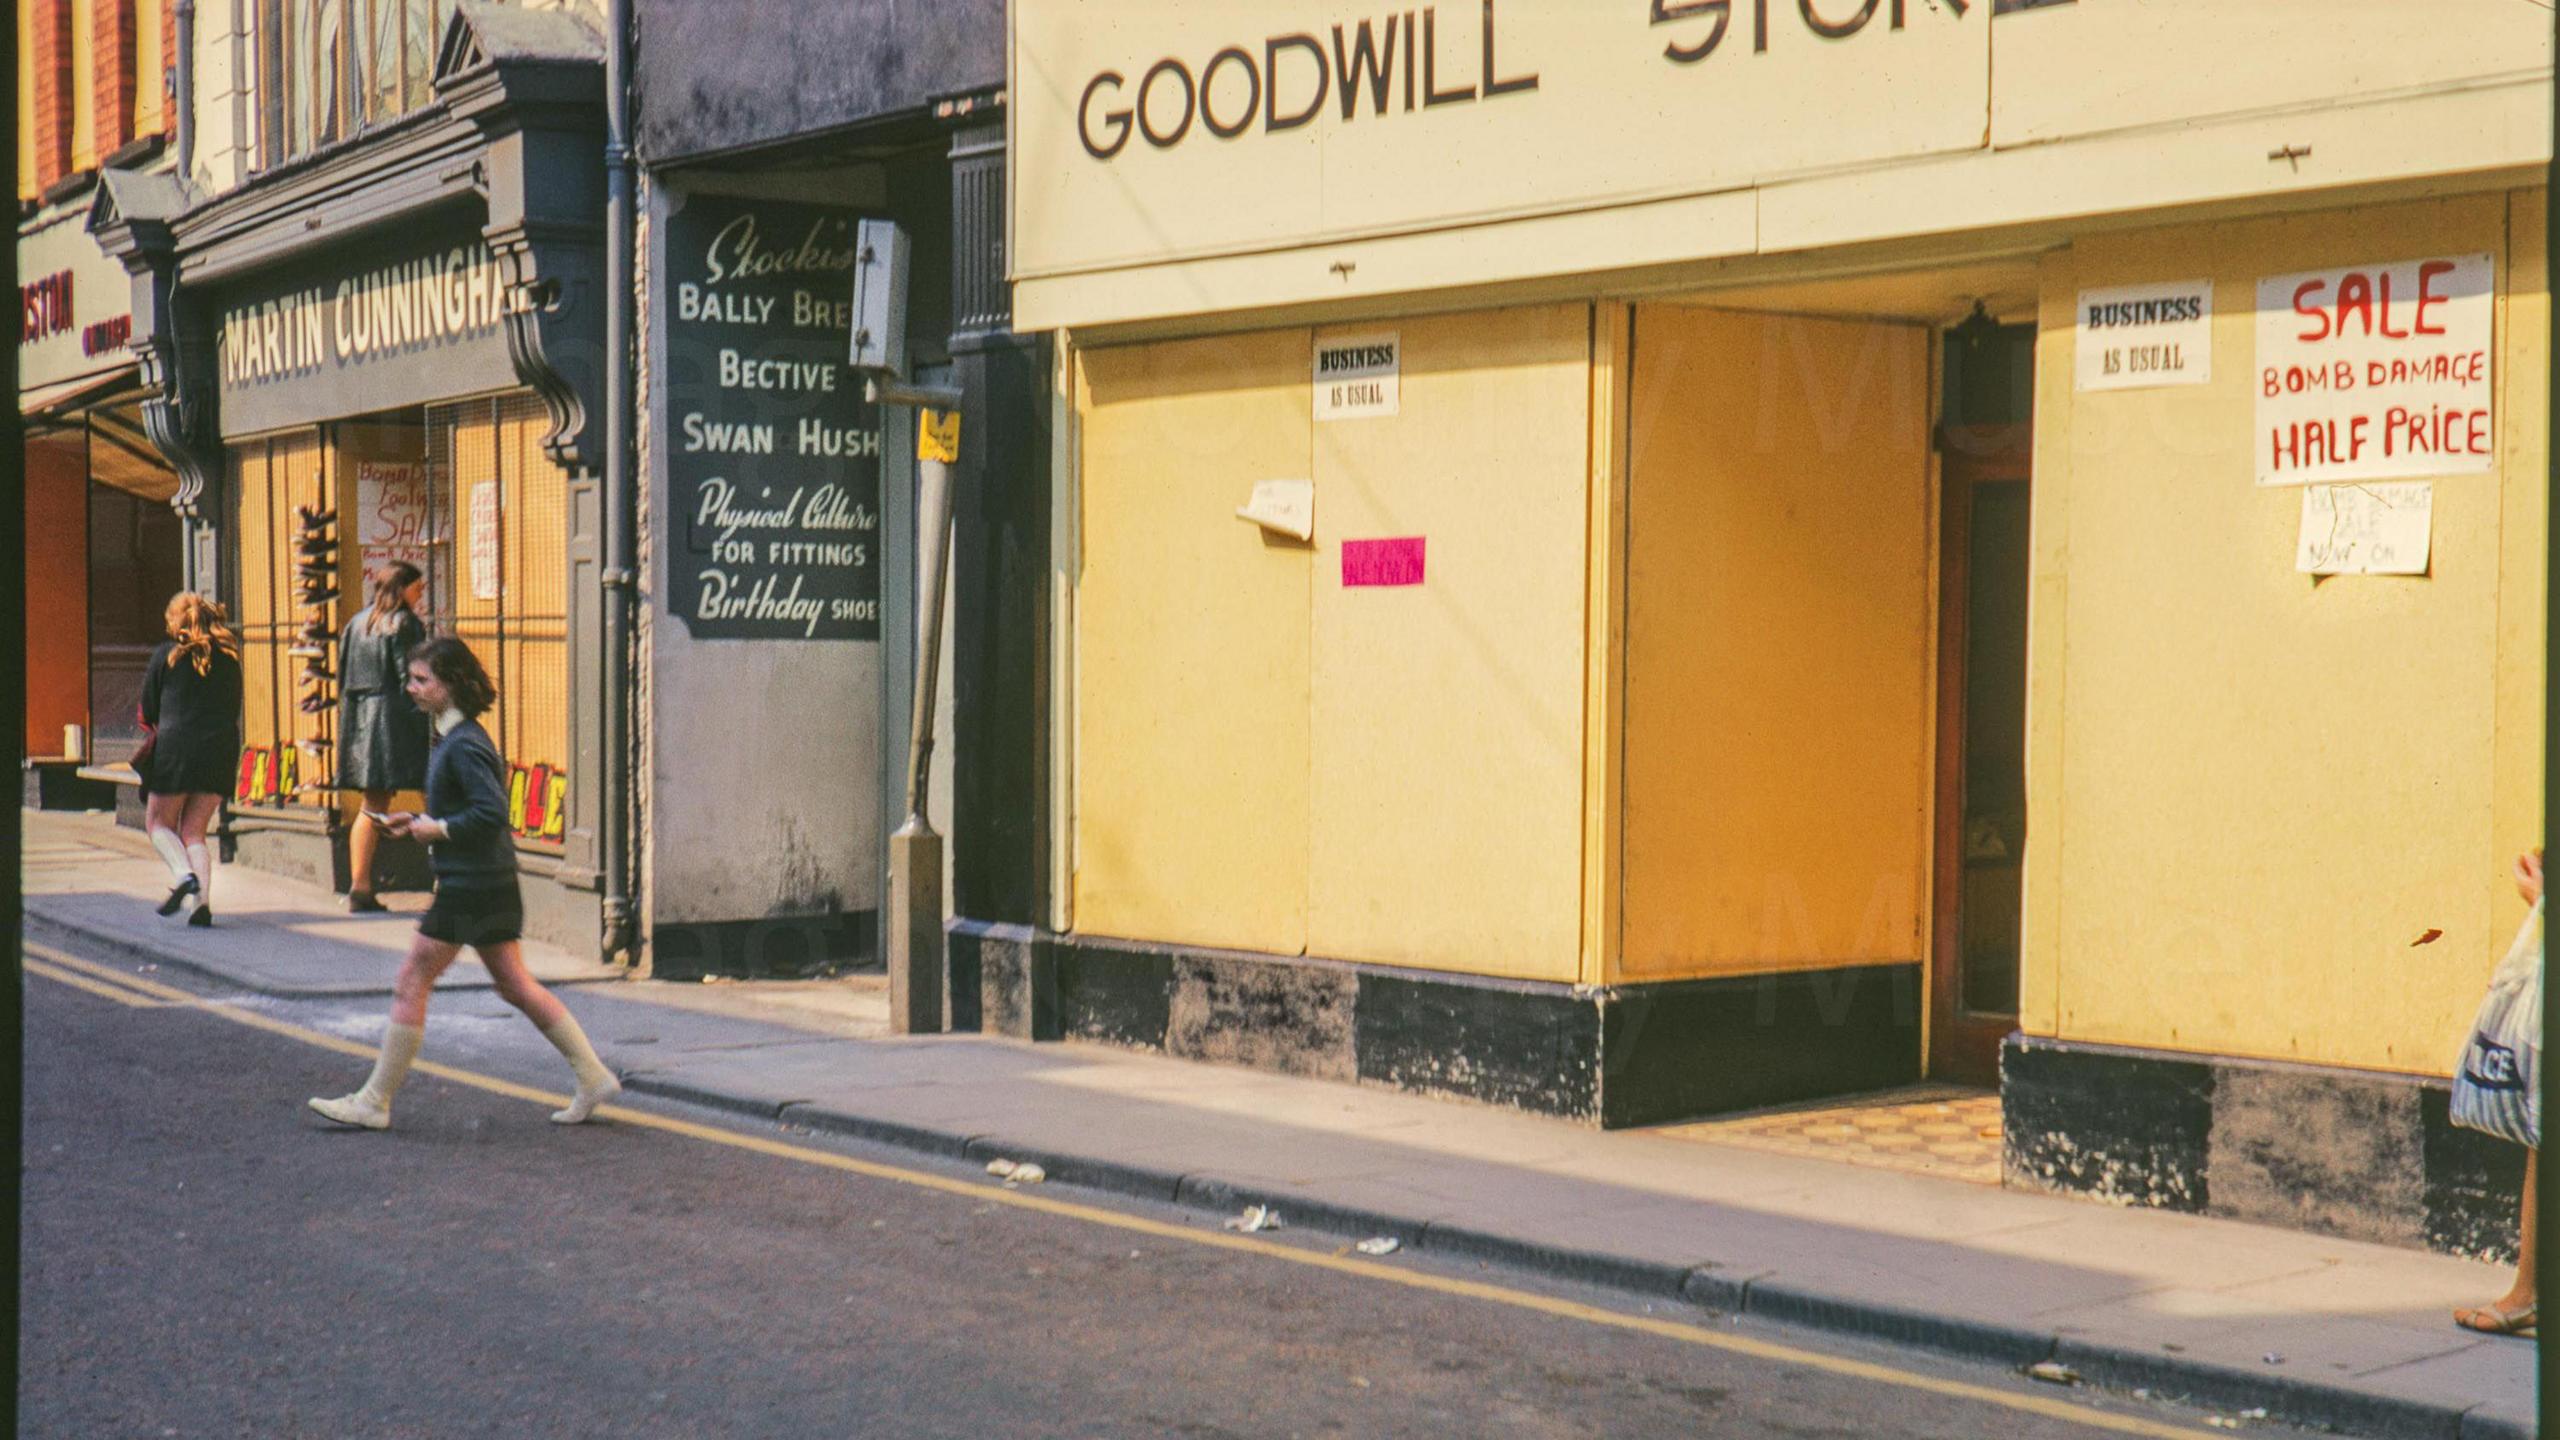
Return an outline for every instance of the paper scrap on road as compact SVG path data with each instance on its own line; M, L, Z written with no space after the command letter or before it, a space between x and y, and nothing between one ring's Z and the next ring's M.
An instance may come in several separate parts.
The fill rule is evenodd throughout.
M1256 1205L1248 1207L1238 1215L1223 1222L1226 1229L1243 1233L1256 1233L1283 1228L1285 1222L1279 1212L1266 1206Z
M1400 1247L1400 1241L1395 1238L1382 1236L1361 1240L1354 1248L1364 1255L1383 1256L1395 1253Z
M2064 1364L2047 1360L2028 1366L2025 1373L2031 1378L2048 1383L2067 1385L2077 1385L2081 1378L2075 1370Z

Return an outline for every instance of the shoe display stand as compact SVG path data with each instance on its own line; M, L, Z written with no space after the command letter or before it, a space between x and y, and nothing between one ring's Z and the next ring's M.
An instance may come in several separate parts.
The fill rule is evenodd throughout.
M300 524L297 544L300 601L307 621L287 653L301 659L298 708L318 719L317 737L299 743L303 753L301 790L331 788L335 757L334 728L337 704L335 603L339 595L340 570L336 510L302 505L297 509Z

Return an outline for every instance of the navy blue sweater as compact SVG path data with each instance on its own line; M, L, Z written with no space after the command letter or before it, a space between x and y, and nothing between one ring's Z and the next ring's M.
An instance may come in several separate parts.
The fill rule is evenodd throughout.
M439 738L429 756L425 788L428 815L445 824L447 837L430 845L431 865L440 883L466 887L496 886L513 881L517 872L515 849L508 825L508 796L504 767L493 741L478 721L466 719Z

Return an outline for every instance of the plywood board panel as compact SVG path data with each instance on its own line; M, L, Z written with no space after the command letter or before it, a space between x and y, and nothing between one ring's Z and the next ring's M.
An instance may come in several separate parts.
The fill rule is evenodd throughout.
M1570 981L1577 977L1580 918L1591 310L1580 304L1408 320L1394 326L1402 351L1398 413L1315 425L1316 502L1309 945L1319 954L1473 973ZM1346 587L1340 546L1355 539L1421 539L1421 584Z
M1648 980L1919 959L1922 944L1931 775L1931 576L1927 382L1929 330L1902 324L1644 305L1636 320L1629 512L1624 975Z
M1305 949L1308 851L1308 550L1234 517L1257 481L1309 475L1308 332L1294 330L1084 352L1080 400L1081 567L1076 584L1075 919L1082 932L1290 954Z
M2067 1038L2444 1074L2478 998L2486 961L2503 947L2499 844L2496 750L2501 591L2511 486L2543 486L2539 450L2524 464L2510 451L2496 472L2435 479L2431 572L2424 577L2311 577L2294 569L2301 492L2253 484L2255 295L2259 277L2329 266L2490 251L2506 288L2507 197L2491 196L2092 237L2077 246L2077 287L2205 277L2215 282L2213 379L2209 385L2074 394L2067 414L2069 532L2063 752L2058 773L2040 756L2030 786L2059 787L2068 835L2057 862L2055 1028ZM2509 352L2505 423L2515 438L2517 392L2545 384L2540 352Z

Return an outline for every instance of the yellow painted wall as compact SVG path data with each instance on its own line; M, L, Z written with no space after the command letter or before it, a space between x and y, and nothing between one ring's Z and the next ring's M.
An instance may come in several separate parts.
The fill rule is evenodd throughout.
M1403 352L1398 415L1320 422L1311 417L1312 332L1302 329L1082 351L1079 476L1082 535L1076 598L1075 927L1087 933L1565 981L1579 976L1591 310L1574 305L1397 322ZM1233 515L1259 479L1312 478L1317 532L1312 545L1274 539ZM1407 536L1425 539L1425 583L1409 587L1343 587L1341 541Z
M2028 1030L2079 1039L2443 1074L2519 912L2504 877L2511 855L2538 839L2542 580L2545 304L2541 258L2509 264L2509 196L2491 195L2088 237L2047 267L2039 368L2025 1009ZM2503 458L2495 473L2434 478L2432 574L2423 578L2311 578L2293 569L2301 494L2252 484L2254 298L2260 276L2331 265L2483 251L2499 256ZM2200 277L2215 281L2213 381L2203 386L2092 393L2071 391L2072 305L2076 288ZM2538 224L2524 220L2518 234L2539 249ZM2539 193L2514 197L2538 215Z
M1584 619L1591 308L1568 305L1420 319L1316 335L1317 339L1394 329L1403 343L1398 415L1316 423L1309 948L1320 955L1494 975L1573 981L1580 947ZM1341 583L1340 542L1346 538L1424 537L1427 573L1421 586L1347 588ZM1306 389L1307 350L1300 349L1299 386Z
M1304 547L1266 543L1260 530L1232 515L1259 479L1308 474L1310 437L1307 333L1302 330L1082 352L1079 388L1081 566L1076 589L1075 925L1087 933L1284 953L1305 949L1308 874L1309 562Z
M1618 979L1658 979L1920 958L1928 871L1931 776L1931 490L1928 443L1929 331L1918 326L1645 305L1636 311L1629 450L1624 817L1624 939Z

